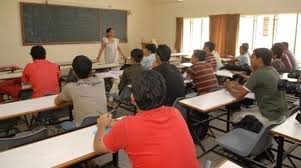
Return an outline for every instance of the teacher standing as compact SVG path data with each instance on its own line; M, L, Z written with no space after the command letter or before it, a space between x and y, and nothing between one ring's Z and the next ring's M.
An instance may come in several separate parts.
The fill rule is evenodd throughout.
M105 50L104 57L105 61L105 65L106 64L118 63L118 52L120 53L124 60L126 57L121 50L119 46L119 40L118 38L114 38L114 31L112 28L108 28L106 31L106 37L103 37L102 40L101 47L98 55L96 59L98 61L100 61L101 56L104 50Z

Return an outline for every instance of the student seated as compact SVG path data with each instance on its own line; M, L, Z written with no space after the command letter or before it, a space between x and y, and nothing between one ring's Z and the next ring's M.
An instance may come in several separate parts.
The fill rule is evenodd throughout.
M193 65L189 68L187 70L187 77L191 79L192 79L196 87L198 94L202 94L206 93L211 90L218 87L218 84L217 79L210 65L210 64L205 62L206 54L204 51L200 50L194 50L194 52L192 56L191 62Z
M218 66L217 60L213 54L213 52L215 48L215 44L212 42L206 42L204 45L204 46L203 50L205 51L207 55L205 61L210 64L210 65L213 70L214 71L218 70L221 66L221 65ZM218 58L219 60L221 59L219 58Z
M292 65L289 58L287 54L282 52L281 59L281 60L285 66L285 67L287 70L287 71L291 72L293 69ZM282 48L282 50L284 50L284 46L280 43L276 43L271 47L277 46Z
M250 65L250 58L248 53L248 49L246 45L242 45L241 47L240 45L240 55L235 58L234 56L230 55L227 57L232 58L234 58L237 62L238 60L238 64L241 65Z
M283 49L282 47L278 45L274 45L271 49L272 53L272 59L273 57L272 66L281 74L287 72L288 72L288 71L285 66L281 60L281 57L283 53Z
M143 47L143 53L144 55L143 59L141 63L145 70L149 70L153 68L153 65L155 61L156 57L156 52L157 48L155 44L147 44L144 49Z
M238 122L247 115L252 115L256 117L263 125L268 124L278 119L282 116L287 114L287 106L285 97L285 93L283 91L279 91L277 86L280 78L279 74L271 65L272 54L271 51L265 48L259 48L254 50L251 59L251 64L253 72L249 78L244 86L239 84L235 82L231 82L227 81L225 84L225 88L229 91L231 95L240 100L249 92L254 92L258 108L253 109L248 112L246 111L241 113L239 112L233 115L233 121Z
M147 70L135 78L132 83L132 101L136 106L138 110L136 116L129 116L125 117L119 121L116 121L109 132L105 134L105 130L112 121L112 115L101 115L97 120L98 128L94 141L94 151L99 154L110 152L116 152L122 149L128 154L134 168L138 167L149 168L199 168L199 164L196 155L195 146L186 123L178 110L173 107L162 106L162 103L166 94L166 87L164 79L160 73L152 70Z
M142 73L144 70L143 66L139 63L142 61L143 57L143 51L140 49L135 49L131 51L131 60L133 64L131 64L131 66L125 68L123 72L122 77L121 77L119 85L118 84L119 93L121 93L125 87L131 84L133 79L134 78L138 75Z
M45 49L41 46L35 46L31 48L30 55L32 56L33 62L26 65L22 73L22 82L31 84L32 86L33 91L32 98L35 98L51 94L55 94L59 93L59 79L60 73L58 65L55 64L47 60L46 59L46 53Z
M297 70L298 68L298 66L297 61L295 56L289 49L289 44L286 42L281 42L281 45L282 43L284 49L283 53L287 55L290 61L292 66L292 70Z
M167 88L165 100L164 99L163 105L169 106L173 105L174 101L179 97L185 97L185 90L184 81L183 77L181 73L176 67L175 65L169 63L169 60L171 56L171 52L170 48L166 45L159 45L157 51L156 57L156 61L155 64L158 65L152 69L160 73L164 78L166 82L166 88Z
M77 126L79 126L84 118L91 116L98 116L102 113L107 113L107 106L105 90L104 79L97 76L91 75L92 63L90 59L85 56L81 55L75 57L72 63L72 67L75 74L78 79L77 83L69 83L64 86L61 93L56 97L55 102L58 105L65 102L73 102L73 107L74 107L73 111L74 121Z

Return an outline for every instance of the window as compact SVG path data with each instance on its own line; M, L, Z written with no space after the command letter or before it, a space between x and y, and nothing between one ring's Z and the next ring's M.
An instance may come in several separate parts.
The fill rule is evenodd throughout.
M256 15L251 16L249 15L240 17L240 25L239 32L238 47L243 43L249 43L250 53L253 49L261 47L271 48L273 43L279 42L283 42L285 41L289 43L289 49L295 53L297 60L301 60L301 48L296 47L301 45L301 14L292 13L290 14L286 14L264 15ZM237 54L240 52L237 48Z
M184 18L183 37L183 45L182 47L184 52L193 52L194 49L201 49L203 46L204 42L209 41L209 17L204 17L206 18Z

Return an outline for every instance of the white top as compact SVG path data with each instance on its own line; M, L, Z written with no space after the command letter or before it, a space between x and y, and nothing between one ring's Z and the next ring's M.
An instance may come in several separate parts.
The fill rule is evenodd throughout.
M142 61L141 62L142 66L146 69L144 70L149 70L153 68L153 63L154 63L156 59L156 54L154 53L152 53L148 56L144 56Z
M217 70L221 68L222 66L222 64L220 56L218 52L214 50L213 49L212 53L216 61L216 68Z
M246 65L251 65L250 60L250 58L247 52L245 54L241 55L240 55L237 57L236 57L239 63L239 65L243 65L248 64Z
M171 57L182 56L189 56L193 54L189 52L183 52L181 53L173 53L172 52Z
M297 79L292 78L288 78L288 73L284 73L280 75L280 79L287 80L291 82L297 82Z
M216 168L242 168L242 167L228 160L226 161L225 161L220 165Z
M103 37L102 41L105 45L104 57L105 59L105 64L109 64L116 63L118 64L118 54L117 50L119 43L119 39L115 38L112 38L111 42L107 37Z
M283 123L271 129L272 134L284 137L285 138L289 138L287 139L293 140L299 143L301 143L301 123L298 122L295 118L297 114L297 112L290 117Z
M184 67L188 67L192 66L192 63L186 62L188 63L181 63L180 65Z
M97 125L92 126L54 137L26 145L2 152L0 152L0 163L1 167L6 168L16 168L20 167L27 168L38 168L61 167L66 167L78 162L97 156L94 152L93 145L95 134L97 130Z
M50 109L53 109L61 107L68 105L69 104L63 104L59 106L56 106L54 102L55 98L58 95L50 95L52 96L48 96L37 98L19 101L3 104L0 105L0 120L10 118L27 114L34 113Z
M19 78L22 77L22 72L14 72L12 73L1 73L0 76L0 80L4 80L9 79Z

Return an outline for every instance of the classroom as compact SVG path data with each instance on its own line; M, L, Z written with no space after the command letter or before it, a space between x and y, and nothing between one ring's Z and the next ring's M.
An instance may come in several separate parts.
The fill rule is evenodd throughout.
M301 168L301 0L255 0L251 1L239 0L1 0L0 5L0 54L0 167L7 168L27 167L32 168L64 167L77 168L252 168Z

